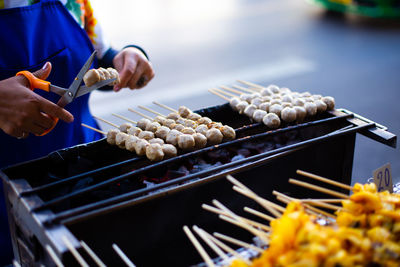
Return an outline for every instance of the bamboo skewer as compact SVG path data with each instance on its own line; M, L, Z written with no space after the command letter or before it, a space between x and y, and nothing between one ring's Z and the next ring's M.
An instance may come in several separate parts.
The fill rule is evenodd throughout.
M253 264L247 259L246 259L243 257L237 252L221 241L217 239L213 236L204 231L204 234L216 244L221 248L227 252L228 253L232 254L234 257L243 261L247 264L249 265Z
M220 85L222 86L218 86L221 88L225 90L227 90L231 92L236 93L240 95L244 93L240 91L226 86Z
M213 204L222 210L225 211L230 214L230 217L228 217L224 215L219 215L220 218L231 223L243 228L247 230L256 236L257 236L265 242L268 242L268 238L266 235L266 233L260 230L256 229L252 226L248 224L238 216L227 208L221 203L218 201L214 199L212 202ZM233 219L230 218L231 216Z
M218 92L215 91L211 89L208 89L208 91L215 95L216 95L229 102L230 100L229 98L223 95Z
M268 215L261 212L255 210L248 207L244 207L244 211L245 211L252 214L257 216L268 221L271 221L275 219L275 218L272 217Z
M224 94L231 97L238 97L238 96L222 90L217 88L213 88L210 90L213 90L220 93Z
M262 86L251 82L241 80L237 80L237 82L244 84L248 86L258 88L256 89L261 89L266 88Z
M102 267L106 267L106 266L101 260L94 252L84 241L80 241L81 246L82 246L87 253L88 253L98 266Z
M306 208L308 212L318 217L319 217L322 215L326 217L333 218L331 219L335 219L337 218L333 215L324 211L314 207L307 204L303 204L305 208ZM286 197L278 196L277 199L282 202L287 204L292 201L292 199L288 197Z
M98 129L95 128L83 123L81 123L81 126L85 127L92 130L102 134L105 135L107 135L107 133Z
M79 263L82 267L89 267L89 266L83 258L79 253L68 239L66 236L62 236L61 238L64 243L67 247L71 253Z
M307 188L324 193L337 197L344 199L348 199L349 197L349 196L339 192L332 190L328 189L318 186L308 183L304 182L294 179L290 178L292 179L289 179L289 183L295 184L303 187Z
M213 242L209 239L207 235L204 234L205 231L197 226L195 224L192 228L203 240L203 241L207 243L216 254L220 257L225 260L227 260L229 259L227 255Z
M187 226L184 226L183 229L185 233L203 259L209 267L213 267L215 266L213 262L210 257L198 241Z
M140 112L135 110L131 108L128 108L128 110L139 115L152 121L153 121L153 118Z
M338 210L342 208L338 206L337 206L322 202L318 201L314 201L310 202L303 201L303 199L293 198L288 196L284 194L274 190L273 193L274 195L283 197L302 202L304 204L317 206L333 210L337 211Z
M166 117L166 116L156 111L146 107L139 105L138 106L138 107L149 112L159 116Z
M119 128L119 126L111 122L101 118L94 115L92 115L93 117L94 118L103 122L112 126L116 128Z
M216 232L212 234L214 235L214 236L223 240L239 246L241 247L245 247L251 249L260 253L262 253L264 250L251 244L247 243L237 239L231 237L223 234L217 233Z
M160 103L156 101L153 101L152 103L159 106L172 112L178 113L178 111L172 108Z
M302 202L307 203L317 202L330 203L340 203L344 200L346 199L302 199Z
M136 267L134 263L130 260L122 250L114 243L113 245L112 243L112 247L115 251L120 257L128 267Z
M15 267L23 267L19 264L20 263L15 260L12 261L12 266Z
M57 266L58 267L64 267L63 263L61 261L52 248L48 245L45 246L47 251L54 262Z
M349 191L353 190L353 187L349 186L349 185L332 180L324 177L307 172L301 170L297 170L296 173L300 175L314 179L320 181L336 186L344 189L351 190Z
M285 210L281 206L277 205L274 203L258 196L258 195L247 187L232 176L231 175L227 175L226 177L229 181L235 185L237 186L232 188L236 191L254 200L276 217L280 217L281 215L278 211L284 212L283 211Z
M134 121L124 116L118 114L112 113L112 115L121 119L129 122L135 124L137 124L137 121Z
M237 85L232 85L232 87L240 90L244 90L243 91L251 93L258 92L258 90L247 88Z
M247 223L253 226L264 230L265 231L270 231L270 227L268 226L257 222L243 217L236 215L245 221ZM204 209L217 214L224 215L228 217L230 217L229 213L226 212L217 208L210 206L206 204L203 204L202 207Z

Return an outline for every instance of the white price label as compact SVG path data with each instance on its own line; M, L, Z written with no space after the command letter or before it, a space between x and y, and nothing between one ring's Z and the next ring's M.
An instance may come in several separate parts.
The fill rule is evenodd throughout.
M379 193L380 192L388 190L391 193L393 193L393 187L392 180L391 167L390 163L388 163L383 166L377 169L373 172L374 183L376 184Z

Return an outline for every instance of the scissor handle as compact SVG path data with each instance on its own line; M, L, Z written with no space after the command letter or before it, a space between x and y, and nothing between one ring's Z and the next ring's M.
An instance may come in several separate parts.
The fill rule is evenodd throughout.
M45 91L50 92L50 82L40 79L34 76L31 72L27 71L21 71L16 74L16 76L22 76L26 77L29 83L29 87L32 91L35 89L40 89ZM43 136L49 133L56 125L59 119L58 118L47 115L48 116L52 119L54 123L53 124L50 128L46 129L42 134L36 136Z
M50 82L40 79L34 76L31 72L27 71L21 71L17 73L16 76L22 76L26 77L29 83L30 90L39 89L49 92L50 90Z

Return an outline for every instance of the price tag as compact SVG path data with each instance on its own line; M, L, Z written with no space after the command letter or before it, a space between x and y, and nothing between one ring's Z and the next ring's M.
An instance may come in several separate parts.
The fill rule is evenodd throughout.
M393 187L392 180L391 167L390 163L388 163L383 166L377 169L373 172L374 183L376 184L379 193L380 192L387 190L388 192L393 193Z

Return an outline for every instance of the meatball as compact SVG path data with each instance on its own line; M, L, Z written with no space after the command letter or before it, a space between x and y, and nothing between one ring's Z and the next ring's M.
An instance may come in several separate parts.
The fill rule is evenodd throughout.
M190 113L187 118L190 120L195 121L199 120L202 116L196 113Z
M263 103L259 106L260 111L261 110L263 110L267 112L269 111L270 104L269 102L265 102Z
M172 128L171 125L176 123L175 122L175 121L171 119L167 119L164 123L163 125L171 129Z
M136 143L139 138L137 136L129 135L129 136L125 141L125 146L126 150L133 152L135 152L135 147Z
M280 120L279 116L274 113L269 113L263 117L263 123L268 127L274 129L278 128L280 125Z
M255 99L256 98L260 98L261 96L261 94L257 92L255 92L251 94L251 100Z
M272 104L274 105L271 105L269 109L269 113L274 113L278 116L280 117L281 113L281 112L283 108L281 105L277 104Z
M182 118L178 118L175 122L177 124L179 124L184 125L186 121L186 119L181 117Z
M211 123L207 125L209 129L213 128L217 128L218 129L222 127L223 125L222 123L218 122L211 122Z
M184 118L187 118L190 113L192 113L192 111L188 108L184 106L180 106L178 110L179 115Z
M138 127L143 130L145 130L145 129L147 125L148 124L152 122L149 119L143 118L141 119L137 122L137 127Z
M272 99L272 97L268 96L262 96L261 99L263 102L270 102Z
M296 110L293 108L289 107L285 107L281 112L281 117L283 121L288 122L292 122L296 120Z
M154 144L149 144L146 148L146 157L151 161L159 161L163 159L164 157L164 153L161 145L156 143L152 143Z
M142 139L138 138L135 145L134 144L135 151L138 156L142 156L146 154L146 148L149 144L150 145L145 139Z
M251 100L251 104L255 105L255 106L259 107L259 105L263 103L262 99L258 97L256 98L255 98Z
M305 101L303 99L299 98L295 98L292 103L293 103L294 106L299 106L303 107L305 105Z
M173 113L169 113L167 116L167 119L171 119L175 121L181 117L178 113L174 112L171 112Z
M192 128L186 127L180 131L181 133L186 134L193 134L197 132Z
M312 102L306 102L304 108L306 109L307 115L308 116L315 116L317 113L317 108L316 104L315 104Z
M155 135L157 138L161 138L161 139L165 140L167 136L170 131L170 129L169 128L165 126L160 126L162 127L159 127L155 133Z
M299 106L295 106L294 108L296 111L296 118L297 122L300 122L304 121L305 117L306 117L307 113L304 107Z
M212 122L213 121L209 118L207 117L203 117L201 118L196 122L200 125L201 124L208 124Z
M244 111L249 104L247 104L249 103L245 101L241 101L241 103L240 101L236 107L237 111L241 114L243 114Z
M276 104L281 105L282 103L283 102L279 99L273 99L269 102L271 107L272 105Z
M249 105L248 105L244 111L244 114L251 118L253 115L253 114L257 109L257 107L255 105L251 104Z
M175 146L176 146L178 141L177 140L178 136L181 135L182 135L182 133L174 129L172 130L168 133L166 138L166 142Z
M228 140L233 140L236 138L236 134L235 130L232 127L225 125L221 127L220 130L223 136L223 139Z
M282 102L286 102L291 103L293 102L293 98L289 95L286 95L282 97Z
M154 119L154 121L160 124L160 125L164 125L166 120L168 120L163 116L156 116Z
M134 127L129 128L127 132L129 135L137 136L141 131L142 133L142 130L138 127L132 126Z
M335 106L335 102L334 98L330 96L325 96L327 97L323 97L322 100L327 106L328 111L329 110L333 110Z
M282 87L281 89L280 87L280 93L283 94L291 94L291 90L290 89L286 87Z
M157 122L150 122L152 123L148 123L146 126L145 131L156 132L159 127L161 127L161 125Z
M139 133L138 137L141 139L149 140L154 138L154 133L149 131L143 131Z
M183 150L192 150L195 146L195 140L193 136L189 134L182 134L178 136L177 140L179 148L180 148Z
M173 124L173 129L180 131L181 131L186 127L183 125L179 124L175 124L174 126Z
M241 94L239 98L243 101L246 101L244 102L250 103L252 99L252 95L250 94L243 93L245 94Z
M198 149L205 147L207 144L207 139L203 134L199 133L195 133L192 135L195 141L195 148Z
M290 107L294 106L291 104L293 103L284 102L283 101L282 106L283 108Z
M206 135L206 133L208 130L208 129L207 125L203 124L202 124L198 126L197 126L195 130L196 132L201 134Z
M119 130L122 132L127 133L129 129L130 128L134 126L130 123L124 123L120 125Z
M159 138L154 138L147 141L151 144L152 144L156 143L162 145L164 144L164 140L163 140Z
M278 86L276 85L270 84L272 85L270 85L266 88L269 89L273 94L277 94L280 93L280 90Z
M311 97L312 96L310 92L305 92L300 94L302 95L300 96L305 97Z
M316 94L315 94L311 96L314 100L314 101L322 99L322 95Z
M259 122L260 122L264 119L263 118L267 113L266 111L259 109L258 109L253 113L253 117L254 121Z
M232 97L229 102L232 109L236 111L237 111L236 107L237 105L241 100L237 97Z
M263 88L262 90L261 88L260 94L263 96L270 96L274 93L268 88Z
M107 132L107 143L112 144L110 145L115 145L116 143L116 136L120 131L117 129L112 129Z
M211 145L213 145L221 143L223 139L223 135L220 130L219 130L215 128L211 128L213 129L209 129L206 133L207 143Z
M177 151L176 147L170 144L164 144L163 146L162 144L162 149L164 154L164 158L169 158L177 156Z
M317 107L317 112L320 113L325 112L327 110L327 106L326 103L321 100L317 100L314 102Z
M125 147L125 141L130 135L127 134L122 132L118 132L115 138L115 142L117 146L124 149Z
M194 128L198 127L197 126L197 123L195 121L188 119L187 119L184 124L185 127Z

